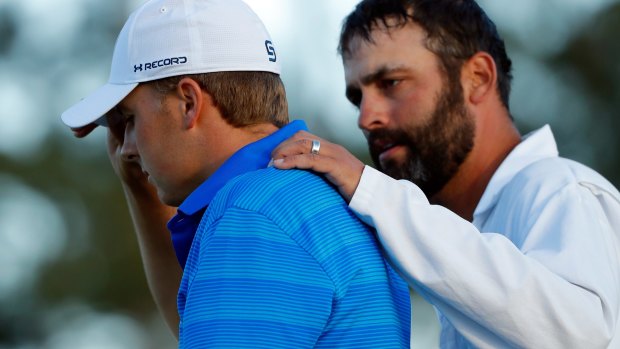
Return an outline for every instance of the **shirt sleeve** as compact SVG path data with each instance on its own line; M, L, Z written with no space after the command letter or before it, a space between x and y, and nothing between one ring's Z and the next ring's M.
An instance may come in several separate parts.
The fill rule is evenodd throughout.
M435 306L453 327L473 345L483 348L509 347L548 348L607 348L617 328L620 290L620 262L618 237L592 191L577 184L567 187L551 196L539 207L523 208L514 221L521 222L520 231L509 238L499 232L480 232L474 225L443 207L430 204L420 189L410 182L394 180L367 166L349 207L364 221L374 227L392 263L414 289ZM615 215L620 214L615 200Z
M305 251L272 221L258 213L230 207L221 219L207 229L200 243L200 250L195 277L189 281L184 312L180 328L180 348L312 348L325 327L330 315L334 292L333 284L314 258Z

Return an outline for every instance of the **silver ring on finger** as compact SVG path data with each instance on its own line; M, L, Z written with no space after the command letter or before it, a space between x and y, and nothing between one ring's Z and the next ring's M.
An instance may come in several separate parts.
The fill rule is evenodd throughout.
M317 155L319 154L320 148L321 145L319 140L312 140L312 144L311 151L312 154Z

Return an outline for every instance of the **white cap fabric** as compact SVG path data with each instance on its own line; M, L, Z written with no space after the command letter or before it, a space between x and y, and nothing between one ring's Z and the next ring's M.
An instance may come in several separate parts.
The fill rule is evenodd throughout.
M177 75L229 71L264 71L280 74L280 67L270 36L262 22L254 12L242 0L149 0L131 14L121 31L115 45L108 83L98 89L64 112L60 118L68 127L80 127L94 122L105 125L104 114L113 108L140 83Z

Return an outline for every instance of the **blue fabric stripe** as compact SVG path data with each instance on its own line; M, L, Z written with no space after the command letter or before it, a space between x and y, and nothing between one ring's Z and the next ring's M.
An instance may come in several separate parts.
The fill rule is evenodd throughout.
M180 348L409 348L410 313L408 288L384 260L377 242L371 229L355 218L335 190L320 177L304 171L282 171L271 168L255 171L236 177L220 190L213 199L199 227L188 257L179 294L180 332Z

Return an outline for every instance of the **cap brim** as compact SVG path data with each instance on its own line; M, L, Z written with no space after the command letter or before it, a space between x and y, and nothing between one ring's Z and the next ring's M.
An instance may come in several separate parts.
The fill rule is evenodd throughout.
M104 115L113 108L129 94L139 83L123 84L113 84L109 83L99 88L76 104L62 113L61 118L66 125L72 128L81 127L95 122L100 125L106 125Z

